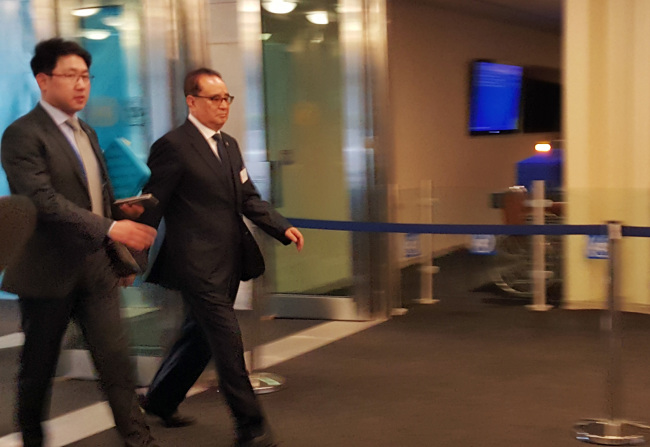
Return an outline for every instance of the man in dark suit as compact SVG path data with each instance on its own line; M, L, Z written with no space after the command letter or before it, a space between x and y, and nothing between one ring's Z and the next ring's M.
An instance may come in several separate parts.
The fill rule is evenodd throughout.
M264 231L284 244L296 243L298 251L303 247L303 235L260 197L247 172L236 140L220 130L228 119L232 98L219 72L204 68L189 72L185 79L184 91L190 115L184 124L168 133L153 144L148 163L153 175L142 191L154 194L159 200L159 205L151 211L145 211L144 220L155 227L163 216L165 220L165 238L147 280L169 288L180 290L189 311L180 336L161 366L142 405L147 412L161 417L167 426L181 426L193 422L177 414L176 409L212 357L215 361L221 390L235 419L237 446L275 446L249 380L245 365L242 338L233 306L242 273L242 235L246 231L241 216L246 216Z
M99 375L101 386L109 401L117 428L127 447L155 446L138 406L128 348L128 337L121 321L118 286L128 284L134 277L119 278L114 269L119 265L108 256L117 241L137 250L145 249L153 243L156 231L148 226L128 220L114 220L119 217L137 218L144 210L141 206L125 206L121 209L111 209L113 193L95 131L75 116L86 104L90 89L90 54L76 43L56 38L38 43L30 65L41 92L41 100L33 110L10 125L3 134L1 145L2 162L12 194L24 195L32 200L37 212L36 228L22 251L12 258L6 270L2 288L18 295L24 339L18 377L17 421L26 447L43 446L44 436L41 424L47 417L51 385L60 350L61 341L70 319L75 319L82 329Z

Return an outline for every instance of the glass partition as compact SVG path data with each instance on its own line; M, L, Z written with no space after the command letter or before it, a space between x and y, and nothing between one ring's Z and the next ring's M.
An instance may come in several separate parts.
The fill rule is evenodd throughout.
M532 304L534 277L542 275L548 304L575 309L606 308L608 269L607 222L616 221L631 229L625 231L620 246L622 310L646 312L650 309L650 293L647 286L650 276L650 230L650 209L647 205L649 192L643 188L571 188L546 194L542 203L541 221L535 222L534 211L539 203L533 199L530 192L515 186L500 188L445 187L435 186L431 188L431 207L425 188L401 188L394 202L401 213L394 221L402 223L423 222L419 208L425 205L431 213L431 223L442 225L519 225L540 224L549 226L570 225L566 228L558 228L557 234L544 235L540 245L543 250L542 264L536 265L534 259L536 236L511 234L434 234L430 247L425 248L426 235L396 233L391 236L395 239L402 273L401 288L401 305L407 307L419 300L420 266L433 265L440 269L433 277L433 298L441 300L464 300L481 294L491 302L501 304ZM460 284L451 285L447 282L450 275L462 279ZM508 232L507 226L501 231Z
M81 116L96 130L102 148L106 150L117 140L124 142L139 159L146 160L149 146L147 126L149 122L144 98L142 64L143 59L140 1L129 0L118 4L113 3L107 4L96 3L87 7L77 1L59 1L59 15L62 35L71 38L76 38L92 55L93 59L90 71L95 76L92 86L89 100Z
M3 105L0 109L0 136L9 124L33 108L41 95L30 69L29 63L31 59L36 41L33 23L34 19L32 11L33 5L31 1L19 0L1 0L0 5L0 28L4 36L3 44L0 48L0 58L3 62L0 71L0 92L3 98ZM0 166L0 196L9 194L9 189L4 172Z
M365 146L366 128L371 121L367 114L367 97L365 89L362 1L315 0L298 2L294 10L282 14L262 8L263 65L267 152L271 167L270 198L276 208L285 216L327 220L366 220L368 215L368 186L369 167ZM305 230L306 246L299 256L292 250L279 247L272 250L272 264L276 267L271 280L273 294L291 294L306 297L353 297L355 293L355 264L359 259L353 248L363 236L345 232Z
M4 42L0 49L0 58L3 62L0 72L0 93L3 98L3 105L0 109L0 136L9 124L32 109L40 97L40 92L30 69L29 62L32 56L35 43L34 18L32 11L33 6L31 1L19 0L2 0L0 4L0 27L5 37ZM11 194L9 188L4 171L0 165L0 196ZM15 299L14 295L0 291L0 299ZM0 272L0 281L2 281L2 272Z
M175 100L177 95L171 84L178 72L184 73L187 61L199 59L192 46L184 41L179 28L199 31L202 27L190 21L198 21L202 11L190 0L169 3L150 0L97 1L89 2L78 0L1 0L0 5L0 24L7 35L6 44L0 50L4 63L0 75L0 88L5 99L0 118L0 132L11 122L33 108L41 95L28 66L37 40L58 36L77 41L94 56L90 72L94 75L89 102L81 115L97 132L102 147L105 151L117 140L127 145L137 158L146 161L150 144L172 127L172 116L185 116L184 102ZM140 383L146 383L155 369L156 361L154 357L160 355L172 337L183 316L181 301L176 294L160 288L130 287L122 292L122 312L128 324ZM91 369L81 333L71 326L66 336L59 374L83 378ZM172 8L186 8L192 12L181 15L187 26L179 27L174 21L180 16L172 12ZM0 170L0 195L9 193L4 176ZM3 293L0 298L16 298Z

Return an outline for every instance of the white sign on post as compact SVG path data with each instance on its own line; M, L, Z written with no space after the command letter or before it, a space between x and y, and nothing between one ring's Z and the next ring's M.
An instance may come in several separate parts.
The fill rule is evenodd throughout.
M480 234L477 235L472 235L471 243L470 248L470 252L474 254L491 255L496 253L496 235Z
M608 235L588 235L586 250L586 257L589 259L608 259Z
M404 257L408 259L417 257L421 256L420 235L417 233L406 233L404 239Z

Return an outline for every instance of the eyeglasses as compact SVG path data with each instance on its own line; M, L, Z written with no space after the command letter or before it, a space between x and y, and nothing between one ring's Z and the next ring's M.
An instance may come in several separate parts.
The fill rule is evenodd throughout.
M208 99L209 100L213 103L217 105L221 105L222 101L226 101L228 103L226 104L230 104L234 101L234 96L230 95L221 96L219 95L211 96L210 98L209 96L191 95L198 98Z
M93 80L95 76L88 74L75 74L71 73L67 74L56 74L52 73L52 74L47 75L53 77L62 77L68 82L75 84L81 79L85 84Z

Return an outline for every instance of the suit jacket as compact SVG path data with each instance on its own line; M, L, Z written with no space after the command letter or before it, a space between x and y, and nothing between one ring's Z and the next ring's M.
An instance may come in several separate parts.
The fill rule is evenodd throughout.
M263 201L246 172L237 141L230 136L221 132L226 150L223 163L216 157L200 132L188 119L184 124L168 133L153 144L148 163L151 170L151 177L143 192L154 194L159 200L158 207L144 212L143 221L156 228L161 218L165 218L165 236L147 281L160 284L169 288L197 291L214 291L226 295L232 277L240 272L242 216L246 216L264 231L284 244L292 242L283 234L292 225L267 202Z
M39 104L30 112L12 123L3 134L1 146L1 159L12 194L20 194L29 197L36 207L38 215L36 229L21 253L16 256L6 270L2 286L3 290L23 296L62 297L70 293L76 284L78 273L89 255L100 250L105 250L108 243L107 233L113 221L111 206L114 199L103 157L96 134L90 126L80 120L80 125L88 135L98 160L103 180L104 217L92 213L90 198L79 159L74 149L47 112Z

